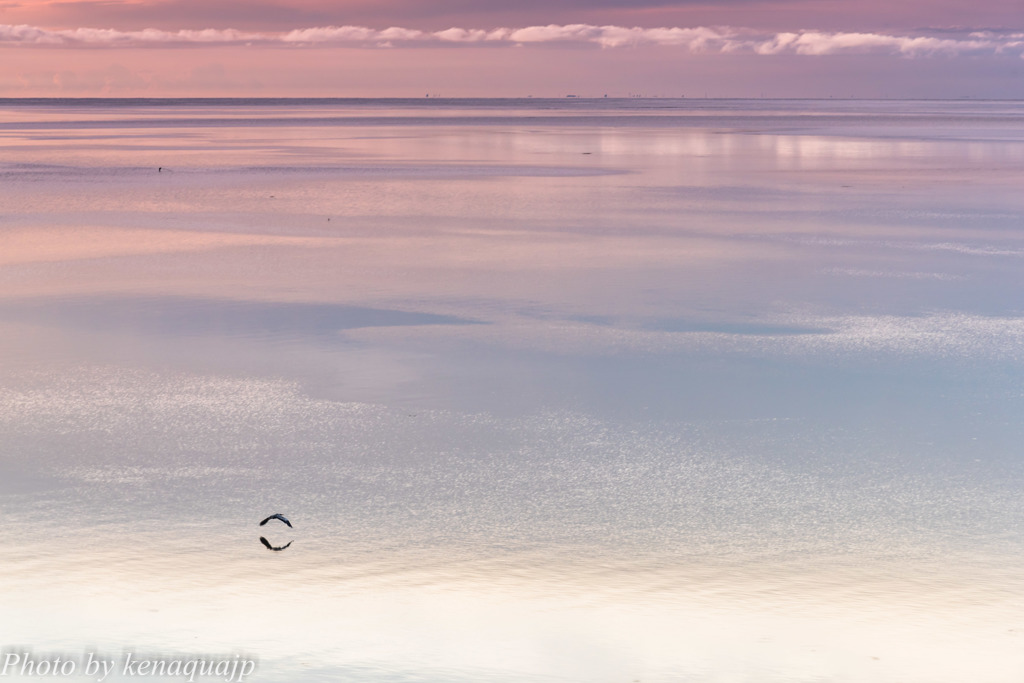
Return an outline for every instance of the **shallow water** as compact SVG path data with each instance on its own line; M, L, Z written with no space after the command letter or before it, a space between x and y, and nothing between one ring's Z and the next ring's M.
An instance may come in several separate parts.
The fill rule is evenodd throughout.
M1023 441L1024 105L1012 102L540 101L194 101L0 101L0 503L10 538L0 569L0 657L24 651L122 659L126 650L168 657L243 656L260 660L253 681L1018 681L1024 673ZM296 528L256 522L272 512L285 512Z

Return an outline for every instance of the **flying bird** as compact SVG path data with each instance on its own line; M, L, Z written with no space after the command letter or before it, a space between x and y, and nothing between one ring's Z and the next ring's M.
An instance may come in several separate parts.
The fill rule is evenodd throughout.
M290 522L286 517L279 513L276 513L262 520L258 525L262 526L266 525L271 519L277 519L281 521L291 528L294 528Z
M292 541L283 546L277 547L272 546L266 538L261 536L259 540L268 549L274 551L281 551L287 549L291 545Z

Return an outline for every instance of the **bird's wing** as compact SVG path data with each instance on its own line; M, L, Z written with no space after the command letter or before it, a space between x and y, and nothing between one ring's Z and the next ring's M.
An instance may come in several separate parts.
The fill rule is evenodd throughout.
M259 523L260 527L266 524L272 519L277 519L281 521L290 527L293 528L289 520L280 513L276 513L270 516L269 516Z
M271 545L267 540L266 538L262 537L259 538L260 542L268 549L274 549Z

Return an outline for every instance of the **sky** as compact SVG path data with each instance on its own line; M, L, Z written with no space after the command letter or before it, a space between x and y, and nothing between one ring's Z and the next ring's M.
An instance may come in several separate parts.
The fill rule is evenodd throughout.
M0 0L0 97L180 96L345 97L552 97L577 96L722 97L1024 98L1024 0L475 0Z

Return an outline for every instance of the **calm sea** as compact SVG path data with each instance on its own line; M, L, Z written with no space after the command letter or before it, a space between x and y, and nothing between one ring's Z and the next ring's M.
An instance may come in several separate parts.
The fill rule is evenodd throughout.
M106 681L139 679L125 659L259 661L245 681L664 683L681 682L1018 683L1024 671L1024 102L689 100L224 100L0 100L0 506L7 535L0 568L0 678L13 678L58 656L76 665L67 680L85 680L89 658L116 663ZM194 680L239 680L221 672Z

